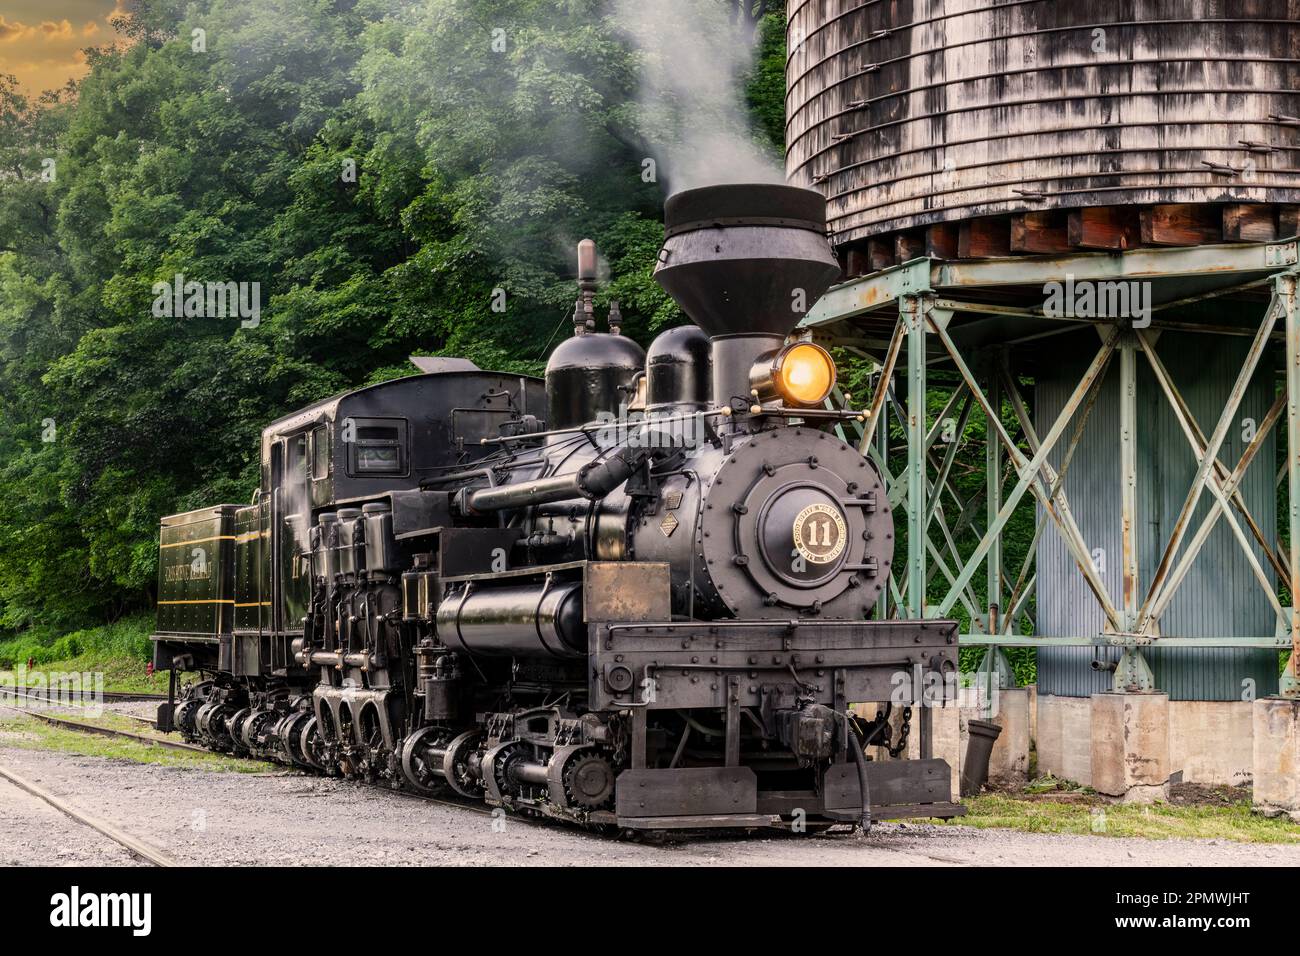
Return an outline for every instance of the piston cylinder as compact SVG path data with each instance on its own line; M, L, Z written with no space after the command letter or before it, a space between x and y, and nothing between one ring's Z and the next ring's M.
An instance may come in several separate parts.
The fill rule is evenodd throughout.
M345 574L354 574L365 568L365 527L361 509L345 508L337 511L338 525L338 572Z
M332 584L338 571L337 539L338 529L337 515L333 511L320 514L318 524L311 529L309 537L313 575L323 580L328 584Z
M587 649L583 615L582 589L579 582L474 589L470 588L449 596L439 604L436 619L437 637L450 649L478 656L507 656L577 658L585 655Z
M365 567L372 575L397 570L400 561L393 533L392 513L390 507L383 503L369 503L363 506L362 511L365 527Z

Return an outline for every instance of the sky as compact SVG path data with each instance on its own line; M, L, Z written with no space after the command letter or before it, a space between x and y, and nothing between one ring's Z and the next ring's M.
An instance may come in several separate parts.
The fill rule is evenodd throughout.
M109 23L117 0L0 0L0 74L14 74L18 79L20 88L30 94L63 86L69 79L81 77L86 71L82 49L111 43L116 34Z

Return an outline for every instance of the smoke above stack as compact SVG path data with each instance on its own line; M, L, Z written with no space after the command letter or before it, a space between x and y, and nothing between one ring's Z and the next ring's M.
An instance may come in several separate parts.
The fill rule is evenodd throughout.
M723 183L785 183L780 157L762 146L752 133L750 118L741 97L745 75L752 65L753 47L749 33L729 20L723 5L680 0L615 0L612 10L613 20L638 53L640 64L639 104L641 116L639 133L658 166L658 180L672 192Z

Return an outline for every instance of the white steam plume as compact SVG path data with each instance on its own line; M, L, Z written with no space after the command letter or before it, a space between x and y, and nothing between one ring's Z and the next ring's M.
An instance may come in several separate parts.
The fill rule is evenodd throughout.
M749 31L731 22L724 4L713 0L615 0L612 12L616 23L637 49L641 62L639 101L641 108L641 132L657 164L659 180L672 191L722 183L784 183L784 177L778 159L756 142L741 94L743 79L751 65L753 49Z

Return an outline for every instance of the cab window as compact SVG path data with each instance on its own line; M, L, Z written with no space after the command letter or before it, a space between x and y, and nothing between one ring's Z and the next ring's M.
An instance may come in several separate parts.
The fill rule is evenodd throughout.
M353 420L353 438L348 444L348 472L354 477L405 475L408 469L407 454L407 422L403 419L358 418Z
M319 426L312 433L312 458L311 477L315 480L320 480L328 477L330 460L328 431L325 426Z

